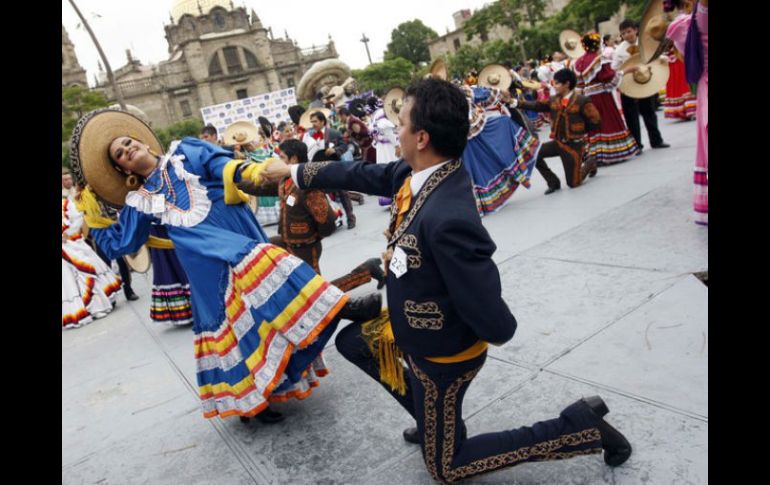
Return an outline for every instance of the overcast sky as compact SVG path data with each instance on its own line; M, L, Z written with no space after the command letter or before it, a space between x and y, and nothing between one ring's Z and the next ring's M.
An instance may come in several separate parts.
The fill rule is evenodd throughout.
M255 0L235 0L235 6L245 5L248 10L253 8L266 28L271 26L275 38L284 37L284 30L303 48L327 43L330 33L335 43L340 59L354 69L365 67L368 63L365 47L360 40L364 32L370 40L369 47L373 62L381 62L393 28L405 21L418 19L441 35L454 28L452 13L464 9L477 10L491 0L390 0L386 2L363 1ZM125 50L130 48L134 57L146 65L157 63L168 58L168 47L163 26L168 23L173 0L75 0L99 40L112 68L116 69L126 63ZM93 85L99 56L87 32L82 28L76 28L80 21L68 0L62 0L62 22L73 42L80 65L86 69L89 84Z

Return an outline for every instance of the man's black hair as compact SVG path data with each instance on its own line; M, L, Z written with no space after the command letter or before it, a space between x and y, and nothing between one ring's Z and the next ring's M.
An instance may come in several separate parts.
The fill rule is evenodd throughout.
M629 28L639 29L639 23L636 21L632 19L625 19L619 24L619 29L621 32L626 29Z
M443 80L430 78L420 80L408 87L406 91L406 97L412 99L412 106L410 114L411 131L414 133L420 130L425 130L430 136L430 144L439 155L451 158L459 158L462 154L467 143L467 136L469 131L468 104L466 97L460 89L451 83Z
M603 36L603 41L606 46L608 40L612 38L612 36L611 34L607 34Z
M351 114L350 110L348 108L344 107L340 107L338 110L338 114L343 114L347 116L350 116Z
M314 118L314 117L318 119L324 123L324 125L328 124L327 119L324 113L320 111L312 111L310 115L310 119Z
M201 130L201 134L205 134L213 136L216 138L218 137L218 133L216 127L210 124L205 125Z
M577 78L575 74L572 70L564 68L560 70L555 73L553 79L560 83L568 83L570 90L574 89L577 83Z
M280 151L286 155L289 159L294 156L296 156L299 163L307 163L308 159L307 155L308 149L304 142L294 139L289 139L282 142L279 146Z

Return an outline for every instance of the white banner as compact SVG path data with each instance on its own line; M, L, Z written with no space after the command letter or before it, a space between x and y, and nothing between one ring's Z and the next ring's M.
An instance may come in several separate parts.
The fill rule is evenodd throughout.
M220 136L228 126L237 121L249 121L259 126L258 117L263 116L276 125L282 121L291 121L288 112L289 107L297 104L296 100L295 87L281 90L211 106L200 108L204 124L211 124L216 128Z

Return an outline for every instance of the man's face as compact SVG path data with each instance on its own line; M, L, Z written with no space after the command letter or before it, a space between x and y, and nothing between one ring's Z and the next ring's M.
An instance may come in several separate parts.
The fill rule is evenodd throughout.
M283 152L282 151L279 155L280 159L285 163L289 165L296 164L298 163L298 157L296 156L289 157Z
M62 187L65 189L69 189L72 187L73 183L71 174L63 174L62 177Z
M216 136L205 132L204 132L200 134L200 139L212 143L216 143Z
M294 134L294 130L292 125L288 125L284 128L283 133L284 139L288 139L292 138Z
M563 83L558 81L554 79L552 83L557 95L562 96L566 95L570 90L569 87L569 83Z
M412 127L410 117L411 111L415 100L411 97L405 99L398 115L399 125L399 138L402 157L411 167L415 160L418 149L418 136L420 132L412 133Z
M561 62L565 59L565 55L563 53L559 52L555 52L552 57L554 62Z
M631 44L636 43L638 31L638 29L633 27L629 27L624 29L620 32L622 39Z
M314 116L311 116L311 122L312 126L316 131L320 131L324 128L325 124L325 123L318 118Z

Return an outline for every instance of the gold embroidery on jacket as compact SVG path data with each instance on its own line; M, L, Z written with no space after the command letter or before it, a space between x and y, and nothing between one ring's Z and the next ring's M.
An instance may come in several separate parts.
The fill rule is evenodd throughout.
M418 303L407 299L404 303L404 313L408 324L412 327L418 329L440 330L443 326L444 320L444 315L437 303L430 301L422 303Z

